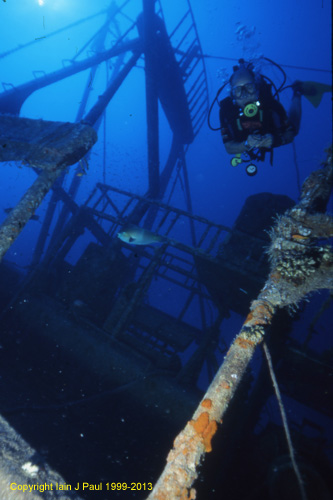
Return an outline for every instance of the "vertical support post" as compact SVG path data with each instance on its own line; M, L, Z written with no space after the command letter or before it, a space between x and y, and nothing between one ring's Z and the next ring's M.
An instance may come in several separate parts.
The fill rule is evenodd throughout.
M156 31L155 14L155 0L143 0L143 32L145 63L145 70L146 76L145 80L146 94L147 130L148 158L149 197L155 198L159 198L159 137L158 114L158 100L157 81L155 72L156 70L156 49L154 41Z
M184 148L183 148L181 153L181 157L183 174L185 191L186 200L186 205L187 209L190 214L193 214L190 186L189 183L187 167ZM190 219L190 227L192 242L192 244L195 248L196 244L196 239L194 223L193 219Z

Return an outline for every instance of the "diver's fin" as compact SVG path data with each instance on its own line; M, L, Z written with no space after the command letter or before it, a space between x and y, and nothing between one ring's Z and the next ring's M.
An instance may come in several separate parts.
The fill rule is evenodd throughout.
M325 92L332 92L332 85L326 84L310 81L302 82L302 89L301 93L307 98L312 105L316 108L318 107L320 103Z

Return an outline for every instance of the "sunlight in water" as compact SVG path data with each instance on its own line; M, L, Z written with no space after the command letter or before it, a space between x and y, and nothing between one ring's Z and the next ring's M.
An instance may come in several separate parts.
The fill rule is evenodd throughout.
M49 10L50 11L60 11L62 12L67 11L71 8L73 8L73 4L76 2L70 1L72 2L68 2L65 0L54 0L50 1L44 0L36 0L36 2L39 6Z

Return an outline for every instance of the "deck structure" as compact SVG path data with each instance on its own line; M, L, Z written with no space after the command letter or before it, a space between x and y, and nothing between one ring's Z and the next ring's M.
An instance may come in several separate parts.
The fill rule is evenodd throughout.
M265 250L269 243L268 231L276 216L294 208L289 197L264 193L247 199L233 227L214 222L193 214L187 171L186 151L199 132L208 111L207 81L203 56L190 3L184 0L185 10L170 32L167 28L162 2L143 0L136 20L127 15L132 0L126 0L119 8L112 3L105 12L106 20L93 39L94 55L84 58L81 50L59 70L47 75L38 73L33 81L15 88L8 85L0 96L0 161L21 161L25 168L34 168L37 179L0 227L0 258L4 255L50 190L52 195L37 239L29 272L22 273L4 259L0 267L2 279L0 321L6 355L2 361L7 389L0 403L0 411L38 451L37 459L22 441L19 454L43 465L50 458L64 475L91 474L92 482L104 480L111 471L123 482L128 480L124 471L140 483L144 472L155 481L164 462L164 457L153 455L156 448L167 450L173 438L194 412L202 394L196 385L204 372L208 383L213 379L228 348L223 323L231 314L246 315L252 302L264 287L270 267ZM103 137L100 127L105 111L133 68L143 61L145 70L147 141L147 192L139 194L100 182L93 186L84 203L78 203L76 196L82 177L75 174L69 187L65 188L64 179L71 164L80 171L98 137ZM327 352L320 356L308 349L309 336L302 345L289 339L292 318L281 313L279 323L272 325L273 346L279 360L278 376L284 384L284 394L329 416ZM254 429L272 390L261 370L253 391L251 375L243 369L245 383L240 390L249 403L244 417L243 400L231 406L224 423L226 447L217 456L217 461L224 464L222 488L233 490L229 477L230 470L240 462L235 443L255 441ZM74 123L47 122L18 117L22 105L30 94L89 68L90 73ZM123 242L116 236L130 222L159 236L160 243L149 246L134 246ZM167 160L160 169L158 115L158 102L163 109L173 136ZM113 69L105 90L91 107L87 109L91 86L99 66L111 60ZM303 378L295 376L293 385L288 384L288 376L282 368L288 359L304 375L319 366L309 391L302 391ZM165 194L177 179L182 179L186 205L184 210L165 203ZM325 211L330 188L329 176L315 179L322 195L315 210ZM187 482L180 490L181 499L195 495ZM209 451L214 425L200 445ZM327 451L322 443L312 477L316 477L318 464ZM102 458L82 461L82 441L89 451L86 456ZM300 429L299 435L308 450L311 444ZM105 49L105 41L112 31L112 47ZM252 471L250 465L246 479L251 486ZM127 21L121 30L117 21L121 17ZM316 387L321 387L325 397L317 397ZM94 498L94 492L85 491L84 498ZM125 433L119 432L119 424L127 424ZM148 444L152 455L143 460ZM135 457L126 468L123 463L130 457ZM262 471L268 477L271 471L266 465ZM36 413L41 424L36 430ZM284 462L279 469L282 481ZM270 450L270 458L274 461L274 450ZM247 451L249 463L254 457Z

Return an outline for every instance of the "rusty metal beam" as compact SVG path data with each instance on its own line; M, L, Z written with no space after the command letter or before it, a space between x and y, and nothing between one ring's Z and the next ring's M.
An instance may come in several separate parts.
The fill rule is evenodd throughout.
M90 68L102 62L130 51L140 50L141 42L139 38L138 38L115 46L108 50L94 55L93 56L81 61L72 62L70 66L66 67L13 88L0 93L0 112L4 113L19 114L22 106L25 101L31 94L40 89Z
M67 167L75 163L84 156L97 140L97 135L93 128L86 125L26 119L17 117L1 116L0 122L0 161L17 160L22 160L31 166L41 168L42 172L13 209L0 227L0 260L13 243L42 201L54 182Z
M173 447L167 458L167 465L148 498L150 500L190 500L196 498L196 492L192 485L198 476L197 468L206 453L212 450L212 439L222 421L225 412L239 385L257 346L262 342L277 309L286 306L295 306L307 294L315 290L333 287L333 253L329 246L315 246L316 240L331 237L333 233L332 218L325 214L313 212L313 207L319 205L326 206L332 186L332 158L330 150L327 160L322 169L313 172L304 183L299 205L287 211L285 215L278 220L271 233L271 243L269 251L271 259L271 272L257 299L252 302L250 310L241 330L233 342L224 361L190 421L175 439Z

